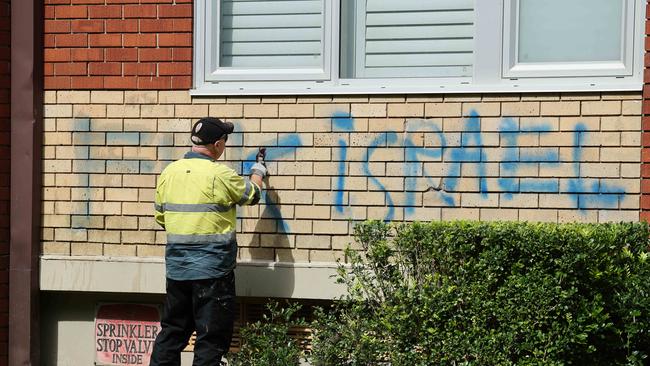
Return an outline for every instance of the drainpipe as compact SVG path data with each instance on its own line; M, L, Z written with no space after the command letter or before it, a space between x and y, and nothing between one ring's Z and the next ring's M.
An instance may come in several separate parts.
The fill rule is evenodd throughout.
M41 203L41 151L43 132L43 21L44 6L43 0L11 0L11 160L10 239L9 296L9 365L40 365L39 294L40 209Z

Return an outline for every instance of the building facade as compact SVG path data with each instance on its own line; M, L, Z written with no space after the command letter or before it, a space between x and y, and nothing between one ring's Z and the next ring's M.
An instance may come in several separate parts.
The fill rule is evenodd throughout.
M44 0L42 37L42 57L33 63L43 71L42 104L42 139L33 146L39 164L38 191L38 287L30 295L40 303L40 349L42 364L75 365L95 362L95 316L99 306L108 302L158 304L164 293L164 234L152 218L156 177L167 164L183 156L190 146L188 132L194 120L210 115L235 123L223 161L239 172L246 173L259 147L266 147L269 172L262 204L238 210L238 291L242 298L277 297L300 299L332 299L342 293L331 277L352 237L355 222L371 219L398 221L464 220L501 220L555 222L610 222L647 220L650 216L648 154L650 145L646 78L646 0L548 2L543 9L527 0L399 2L373 0L350 2L326 0L262 1L152 0ZM1 129L0 189L0 233L8 227L9 203L9 131ZM0 123L9 126L9 58L1 54L0 75ZM16 253L5 234L0 239L0 289L0 298L8 304L8 258ZM0 50L10 45L8 21L17 22L16 2L0 1ZM0 340L6 343L11 309L0 303ZM12 176L23 167L11 166ZM12 128L21 129L12 116Z

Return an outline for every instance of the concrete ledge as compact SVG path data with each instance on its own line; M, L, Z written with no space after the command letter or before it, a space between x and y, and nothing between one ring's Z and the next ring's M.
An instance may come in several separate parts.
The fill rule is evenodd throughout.
M40 260L40 290L45 291L98 292L160 294L165 294L165 271L163 258L134 258L43 256ZM267 262L239 262L236 270L237 292L238 296L263 297L277 297L311 299L334 299L344 294L345 287L335 283L336 263L289 263Z

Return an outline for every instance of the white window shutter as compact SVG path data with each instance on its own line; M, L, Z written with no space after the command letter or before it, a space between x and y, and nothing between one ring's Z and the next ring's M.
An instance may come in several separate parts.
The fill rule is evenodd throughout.
M221 14L220 67L275 68L316 67L322 65L322 35L323 31L322 0L305 0L283 1L278 0L254 1L231 0L222 2Z
M357 7L356 26L357 43L355 69L357 78L390 77L466 77L472 75L474 39L474 0L364 0L362 5Z
M329 0L209 0L207 4L218 18L211 23L212 31L212 68L209 72L213 80L316 80L329 78L329 52L331 37L329 14Z

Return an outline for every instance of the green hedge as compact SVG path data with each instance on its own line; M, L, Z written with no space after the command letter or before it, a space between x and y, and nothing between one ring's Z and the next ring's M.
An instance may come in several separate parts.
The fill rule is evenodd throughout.
M538 224L532 223L440 222L391 225L380 222L368 222L356 226L355 236L363 251L346 250L351 266L340 267L338 280L348 285L349 295L333 308L322 312L317 323L311 362L317 365L649 365L650 345L650 264L648 258L650 231L646 223L596 224Z
M262 320L242 326L240 330L240 336L242 340L242 347L237 353L229 353L226 357L229 363L220 365L237 366L298 366L304 354L298 341L290 337L289 333L291 325L304 325L302 318L296 318L296 314L300 309L299 304L282 304L272 301L267 304Z

